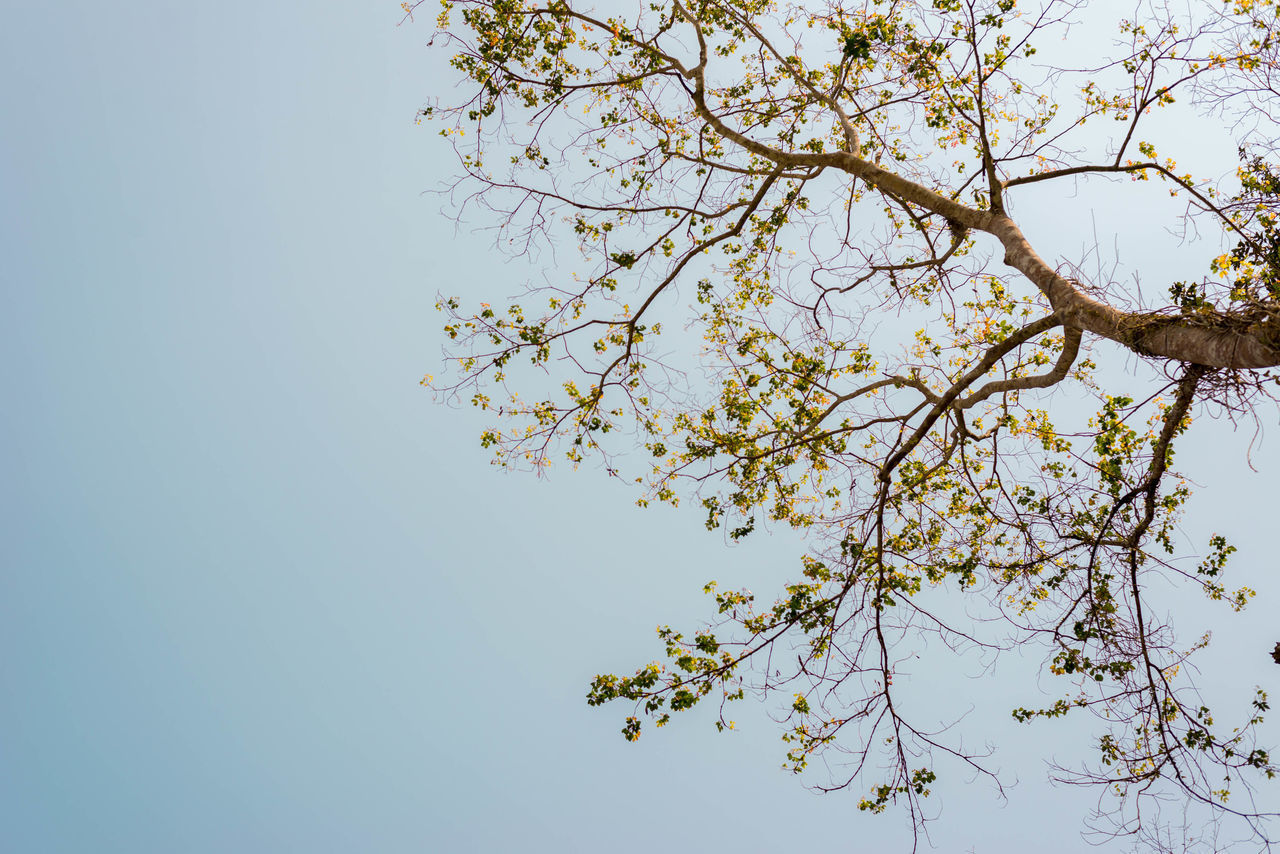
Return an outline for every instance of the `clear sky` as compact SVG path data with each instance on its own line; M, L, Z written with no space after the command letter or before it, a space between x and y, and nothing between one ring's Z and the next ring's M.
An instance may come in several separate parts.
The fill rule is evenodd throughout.
M903 822L856 812L856 795L815 796L779 768L784 750L762 709L741 711L745 731L718 737L704 717L627 744L617 735L624 709L588 710L582 697L593 672L628 669L657 655L654 624L697 625L707 578L758 585L794 574L795 544L782 536L730 551L692 515L634 509L631 496L592 470L539 481L488 467L473 415L435 405L417 380L440 365L436 292L501 295L532 275L489 254L486 236L453 228L430 190L450 168L444 150L413 113L446 83L444 64L425 49L430 21L399 29L395 1L167 3L12 3L0 23L0 654L0 852L364 852L901 850ZM1202 483L1195 532L1225 531L1243 548L1233 578L1268 594L1239 623L1221 622L1208 678L1247 698L1254 684L1280 689L1265 657L1275 633L1274 411L1250 473L1244 459L1252 429L1205 422L1178 458ZM1004 719L974 722L975 739L1000 737L1001 763L1023 780L1004 803L960 776L941 782L940 850L1073 852L1091 793L1045 787L1041 757L1070 758L1074 746L1051 730L1014 729Z

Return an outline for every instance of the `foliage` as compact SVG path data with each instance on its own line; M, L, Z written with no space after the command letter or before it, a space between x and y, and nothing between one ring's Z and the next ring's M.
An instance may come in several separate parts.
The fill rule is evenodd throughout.
M500 420L481 437L502 463L542 468L561 452L574 465L597 455L611 474L636 480L644 503L694 501L712 528L738 541L772 525L804 530L812 548L774 601L707 583L716 617L694 634L659 628L667 660L593 680L587 701L635 705L622 730L629 740L714 696L725 728L727 704L753 694L787 698L786 765L799 773L820 753L834 773L820 788L856 787L869 813L902 804L916 828L926 819L922 803L947 765L999 778L955 734L914 725L893 684L910 638L931 637L956 653L1040 650L1058 697L1011 712L1018 723L1093 713L1101 730L1092 760L1059 776L1109 791L1120 834L1142 827L1143 810L1170 792L1239 820L1265 840L1261 817L1228 802L1229 793L1276 772L1253 733L1268 705L1260 688L1239 718L1220 725L1191 683L1185 662L1208 638L1182 647L1150 608L1150 579L1174 577L1238 611L1253 593L1222 581L1232 546L1216 535L1198 567L1178 553L1174 536L1190 490L1172 470L1176 440L1205 406L1242 415L1260 405L1280 358L1280 175L1269 116L1278 113L1276 0L1191 3L1186 10L1149 3L1113 25L1114 41L1073 38L1064 58L1042 59L1043 45L1060 45L1084 5L1051 0L1036 8L1010 0L823 0L794 6L768 0L661 0L600 13L572 0L444 0L436 34L468 88L460 101L422 110L458 150L463 203L500 226L500 244L518 254L576 241L587 272L567 274L558 255L547 283L505 307L442 296L456 373L439 390L469 400ZM1169 284L1166 304L1148 308L1117 285L1044 260L1021 228L1014 205L1104 179L1161 183L1186 206L1182 221L1222 234L1226 252L1207 251L1203 278ZM1152 115L1187 105L1231 128L1241 146L1237 176L1216 182L1184 172L1144 137ZM1107 368L1127 353L1151 366L1149 383ZM1087 422L1072 412L1092 398L1096 412Z

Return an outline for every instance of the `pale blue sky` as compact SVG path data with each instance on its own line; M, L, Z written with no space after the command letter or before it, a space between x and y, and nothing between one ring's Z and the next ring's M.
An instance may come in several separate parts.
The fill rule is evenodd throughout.
M440 363L436 291L498 295L531 275L492 256L483 237L454 232L429 194L448 164L430 131L413 124L415 110L443 85L443 64L424 49L429 27L399 28L396 2L69 3L8 8L0 36L0 479L0 852L426 852L711 850L888 850L905 838L900 819L858 814L855 796L816 797L779 769L783 751L761 708L741 712L746 732L718 737L704 718L625 744L617 734L624 709L588 710L582 696L593 672L627 669L656 655L655 623L694 625L704 614L699 588L711 576L749 585L792 575L795 546L782 538L729 552L690 515L633 509L630 495L592 471L537 481L488 467L472 414L435 406L417 380ZM1247 550L1234 577L1273 595L1240 624L1219 626L1219 675L1247 691L1278 680L1261 666L1275 621L1272 482L1276 453L1258 454L1253 476L1229 430L1208 425L1179 459L1205 483L1203 530L1227 530ZM1043 787L1041 755L1070 756L1071 742L1044 751L1045 730L1013 730L1003 720L975 726L975 738L1002 737L1002 761L1024 780L1002 808L986 786L942 781L941 850L1077 851L1079 820L1092 795Z

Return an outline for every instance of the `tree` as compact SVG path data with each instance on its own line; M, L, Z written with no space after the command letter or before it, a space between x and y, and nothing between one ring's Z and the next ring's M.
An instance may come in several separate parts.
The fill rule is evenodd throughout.
M1174 578L1239 611L1253 593L1222 582L1232 545L1215 535L1197 562L1174 541L1190 488L1172 469L1175 444L1198 411L1249 417L1270 399L1280 361L1280 173L1273 115L1280 115L1276 0L1143 4L1100 39L1081 2L994 0L828 0L789 6L767 0L654 0L599 13L573 0L444 0L437 33L466 87L460 99L421 111L456 146L461 172L452 197L499 228L498 245L516 253L554 252L545 282L505 307L442 297L455 372L437 387L502 419L480 439L505 464L541 469L562 452L574 466L596 456L609 473L641 484L641 503L694 501L709 527L740 541L766 525L802 529L812 547L773 601L709 583L714 620L692 633L660 628L667 661L593 680L587 701L632 703L623 731L628 740L713 696L724 728L727 704L750 695L786 697L788 765L798 772L820 753L835 771L819 788L854 788L867 812L901 804L916 828L939 769L948 764L996 776L953 732L922 729L896 699L894 679L909 638L960 654L1034 650L1057 688L1054 702L1011 710L1019 723L1094 713L1100 730L1090 764L1059 776L1109 791L1115 833L1150 833L1153 811L1170 793L1266 836L1261 814L1227 797L1277 770L1254 736L1268 703L1261 688L1229 723L1219 724L1182 666L1208 639L1181 646L1152 608L1151 580ZM1032 245L1020 214L1095 181L1121 182L1148 205L1152 184L1168 190L1168 218L1203 256L1203 266L1153 296L1060 259L1060 247ZM1191 175L1157 150L1176 149L1186 134L1148 138L1160 114L1210 118L1233 134L1239 169L1221 179ZM563 272L568 239L588 265L583 275Z

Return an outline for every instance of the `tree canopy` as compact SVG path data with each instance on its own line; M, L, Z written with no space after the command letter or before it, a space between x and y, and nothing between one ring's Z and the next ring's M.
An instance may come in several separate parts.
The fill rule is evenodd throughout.
M925 798L948 767L1000 779L956 728L922 727L894 685L907 653L1037 656L1050 699L1009 710L1021 726L1092 713L1098 734L1060 779L1101 787L1117 834L1150 833L1152 809L1172 795L1267 838L1264 818L1237 794L1277 770L1254 734L1268 703L1261 688L1228 712L1208 708L1185 665L1208 638L1179 639L1152 603L1151 585L1176 580L1230 609L1243 609L1253 593L1223 580L1233 546L1217 535L1190 552L1177 530L1191 490L1174 465L1174 447L1198 413L1248 418L1270 403L1280 361L1280 172L1274 116L1280 114L1276 0L1142 2L1108 23L1082 2L994 0L649 0L595 9L578 0L444 0L433 41L449 52L462 89L439 87L421 116L452 140L458 156L455 211L497 228L500 249L550 261L523 294L443 295L451 373L432 386L495 416L480 440L505 464L533 468L598 459L610 474L636 483L642 503L690 504L735 542L780 525L804 531L809 550L769 598L710 581L710 620L695 630L658 629L666 658L590 684L589 704L624 703L627 739L707 701L718 706L717 726L729 727L731 703L753 695L783 699L787 766L798 772L822 755L821 789L850 788L866 812L900 806L917 829L932 814ZM1132 221L1164 217L1169 241L1199 252L1199 266L1154 288L1117 281L1025 230L1026 220L1095 181L1133 192ZM1191 174L1172 160L1191 133L1170 130L1162 115L1209 123L1232 140L1227 174ZM1165 250L1125 242L1130 255ZM1156 184L1167 204L1149 204Z

